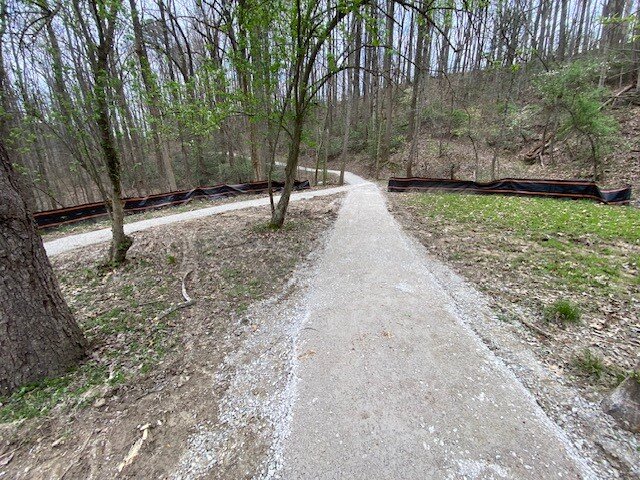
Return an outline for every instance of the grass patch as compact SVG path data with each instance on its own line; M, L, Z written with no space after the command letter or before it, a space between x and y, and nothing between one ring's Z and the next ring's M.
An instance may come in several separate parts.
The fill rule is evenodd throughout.
M617 386L629 376L633 377L639 374L633 370L629 371L615 365L607 365L602 356L593 352L587 347L574 356L572 365L578 373L589 378L599 384L609 388L613 388Z
M433 215L440 215L448 219L464 223L478 223L489 224L496 228L507 229L521 235L532 235L539 238L546 234L561 234L574 238L595 237L606 240L620 239L632 243L640 244L640 209L610 206L588 201L570 201L542 198L534 198L448 194L422 194L415 197L414 204L423 207Z
M544 309L544 317L547 322L557 323L563 325L579 323L581 318L581 312L579 307L573 303L567 300L558 300Z
M605 366L601 356L592 352L590 349L584 349L574 357L573 366L582 374L600 380L603 376L605 372Z
M167 308L167 303L160 301L142 305L134 301L128 301L130 308L116 307L96 315L91 316L80 323L92 349L98 347L102 352L99 360L89 360L61 376L47 379L24 386L7 397L0 397L0 423L32 418L46 415L54 408L66 409L81 408L88 406L108 389L150 371L168 352L172 343L168 326L165 322L175 316L177 311L157 323L151 320L157 313ZM123 300L132 297L133 287L126 285L119 289L119 293Z
M122 383L125 379L124 373L118 371L110 373L105 365L100 365L92 360L74 369L65 375L36 382L22 387L8 397L0 397L0 423L37 417L48 413L59 404L63 403L68 407L82 407L92 402L97 395L96 388L103 385L112 386Z
M479 246L493 243L492 248L485 248L479 260L488 260L496 270L517 270L527 277L544 278L548 286L575 294L591 291L603 298L609 295L618 296L640 285L640 209L602 205L594 202L518 197L446 194L417 194L409 197L409 203L417 208L419 214L431 218L433 223L449 231L448 235L456 236L460 234L471 235ZM472 256L473 252L462 246L451 249L448 255L451 260L459 261Z

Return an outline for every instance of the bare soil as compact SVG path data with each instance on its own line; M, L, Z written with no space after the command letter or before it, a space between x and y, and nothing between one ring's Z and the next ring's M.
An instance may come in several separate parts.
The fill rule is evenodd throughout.
M137 233L125 267L107 272L96 268L105 246L99 245L57 256L52 260L64 293L91 343L86 363L66 377L63 388L43 390L56 395L57 402L42 402L42 412L33 418L0 423L0 478L22 479L97 478L166 478L174 475L193 437L205 423L215 430L220 420L220 402L235 380L232 374L219 374L225 360L262 327L248 322L246 311L266 298L277 298L293 286L289 280L293 271L304 267L306 259L321 243L324 235L336 218L340 197L334 195L290 205L289 221L281 232L267 229L268 209L246 209ZM216 467L214 478L251 478L264 463L270 446L249 418L240 426L243 456L229 456L229 461ZM0 409L6 417L19 416L21 403L8 401ZM195 303L183 308L182 283Z

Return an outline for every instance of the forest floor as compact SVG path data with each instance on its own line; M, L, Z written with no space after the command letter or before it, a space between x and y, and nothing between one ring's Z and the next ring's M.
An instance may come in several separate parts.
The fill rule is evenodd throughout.
M590 431L588 423L598 416L605 417L599 407L600 400L636 365L640 343L640 209L606 206L591 202L452 194L388 193L389 206L406 230L418 239L430 254L442 260L487 295L499 321L525 343L555 379L565 386L578 389L587 402L582 425L586 439L599 434ZM559 411L556 421L562 422L582 408L577 401L562 405L565 399L547 383L532 380L528 385L548 412ZM640 438L608 426L609 438L601 448L623 464L629 462L614 444L629 445L630 438L637 446ZM498 344L496 328L480 325L477 332L490 344Z
M203 423L215 426L226 421L218 416L229 412L220 405L239 372L256 359L242 355L233 365L227 361L256 336L276 334L264 324L247 321L247 312L265 302L286 303L286 298L295 294L297 273L305 269L309 255L318 248L336 217L340 195L310 199L290 206L289 221L282 231L274 232L267 227L268 207L240 210L136 233L126 266L116 270L101 270L97 266L105 245L96 245L55 256L52 261L64 294L91 344L88 359L77 369L64 376L25 387L9 398L0 399L0 478L25 479L80 478L112 478L118 474L124 478L164 478L179 465L192 433ZM258 471L267 459L274 419L253 415L239 431L244 448L230 451L227 461L218 466L218 477L241 478L249 471ZM194 305L176 308L184 302L181 292L183 283ZM269 345L262 346L262 356L269 357ZM255 391L252 398L259 399L262 391Z
M441 178L451 178L452 174L456 179L473 180L476 167L478 171L478 181L491 181L491 167L493 156L497 155L497 178L542 178L565 179L591 179L593 172L592 163L587 152L570 141L557 143L547 149L542 161L528 162L523 160L523 155L541 138L541 134L526 142L512 145L509 150L495 149L478 140L473 143L466 137L434 138L425 131L418 141L418 160L414 168L414 175ZM620 136L618 142L602 161L602 177L598 184L605 188L619 188L631 184L634 202L640 206L640 107L629 106L609 111L620 124ZM410 146L404 143L391 158L388 170L398 176L404 176L404 165L408 156Z

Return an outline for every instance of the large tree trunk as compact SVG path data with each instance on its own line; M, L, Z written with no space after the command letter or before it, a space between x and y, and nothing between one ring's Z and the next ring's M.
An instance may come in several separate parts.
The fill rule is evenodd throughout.
M4 395L24 384L62 373L71 367L85 354L86 342L62 296L29 210L19 191L18 178L11 166L4 145L0 143L0 367L0 395Z

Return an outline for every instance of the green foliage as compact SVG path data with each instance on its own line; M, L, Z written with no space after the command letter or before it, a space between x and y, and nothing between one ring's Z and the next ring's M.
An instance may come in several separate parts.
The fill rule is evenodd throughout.
M600 380L605 372L605 366L601 356L592 352L590 349L584 349L574 357L573 364L575 368L583 374L594 378Z
M367 131L364 127L363 122L355 125L351 132L350 139L350 149L354 152L361 152L366 150L368 145L369 137L367 134Z
M521 106L512 103L508 105L505 127L505 136L512 139L521 138L530 138L534 136L534 130L531 126L535 123L535 117L539 114L541 110L540 106L534 104Z
M562 325L570 324L575 324L580 322L581 314L579 307L570 301L561 299L546 307L544 311L544 319L548 322L558 323Z
M471 117L469 113L461 109L452 109L449 113L450 121L452 129L454 133L459 129L467 125Z
M585 376L589 377L608 388L612 388L618 385L627 378L635 379L636 381L640 381L640 373L634 370L628 371L617 365L605 364L602 356L596 353L592 352L589 348L585 348L573 357L572 365L576 371Z
M231 183L251 181L253 174L253 170L250 158L238 155L236 155L233 165L219 160L215 164L211 166L210 170L212 173L213 181L224 183Z
M405 136L403 135L393 135L390 141L390 151L392 154L397 152L401 149L405 142Z
M458 109L451 111L452 134L457 137L471 137L475 138L481 128L479 124L482 117L482 115L479 109L475 108L465 109L467 110Z
M618 125L615 119L603 111L602 100L607 91L598 87L597 81L599 68L598 63L588 62L573 62L558 69L541 74L535 79L534 84L542 98L545 109L549 116L555 118L559 126L558 135L560 139L565 138L572 133L576 133L587 138L591 147L591 156L594 161L598 161L608 152L618 139Z
M115 372L111 375L106 367L91 361L61 377L47 379L24 386L16 391L10 397L0 397L0 423L46 415L53 408L60 403L63 402L80 407L92 400L91 391L97 387L105 384L113 386L123 382L124 376L119 372ZM78 382L79 377L82 381Z
M459 136L468 135L469 124L471 119L471 115L463 109L456 108L452 108L439 102L433 102L423 109L420 115L422 123L428 125L430 129L439 135L450 133L455 136Z

